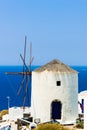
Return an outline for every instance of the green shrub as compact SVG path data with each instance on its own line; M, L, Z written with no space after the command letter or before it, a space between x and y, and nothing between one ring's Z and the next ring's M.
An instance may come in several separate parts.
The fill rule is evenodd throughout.
M77 118L79 119L76 119L76 126L74 127L79 128L83 129L84 127L84 120L80 119L82 118Z
M84 128L84 124L85 123L81 122L75 126L77 127L75 128L79 128L83 129Z
M37 126L38 127L33 130L69 130L69 129L62 126L58 124L52 124L48 123L46 124L41 124Z

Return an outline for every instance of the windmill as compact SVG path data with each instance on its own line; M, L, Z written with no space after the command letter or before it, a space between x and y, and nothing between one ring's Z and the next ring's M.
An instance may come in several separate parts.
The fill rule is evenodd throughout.
M29 64L27 67L26 60L26 45L27 37L25 36L24 51L23 57L21 53L20 55L21 59L23 63L23 71L21 72L6 72L6 74L13 74L18 75L22 75L22 80L20 86L18 90L17 95L21 95L20 94L23 88L23 105L22 103L24 109L25 106L25 104L27 97L28 96L29 96L28 92L30 92L28 90L30 86L31 88L31 76L32 72L31 67L34 57L32 57L32 43L30 43L30 59Z

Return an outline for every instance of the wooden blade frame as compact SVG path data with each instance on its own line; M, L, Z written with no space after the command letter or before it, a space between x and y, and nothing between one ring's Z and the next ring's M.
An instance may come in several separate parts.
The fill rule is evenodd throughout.
M26 58L26 40L28 39L25 37L25 45L24 45L24 59L20 53L20 56L23 62L23 67L25 66L26 69L26 72L24 72L25 69L23 68L23 73L24 73L23 79L24 79L22 82L23 82L22 84L24 85L24 80L25 80L26 88L25 88L26 89L24 94L24 98L23 98L23 108L25 106L26 98L28 93L28 82L29 82L29 76L31 76L31 65L34 59L34 57L32 57L32 43L30 43L30 61L29 61L29 67L27 67L26 63L25 63L25 58ZM21 91L22 87L19 89L20 91L19 92ZM24 79L24 77L26 78ZM30 79L32 79L30 78ZM31 82L31 81L30 81Z
M20 53L20 56L23 62L23 71L21 72L7 72L4 74L11 74L20 75L18 74L23 75L23 78L20 86L18 90L18 93L17 94L19 95L21 91L24 87L25 83L27 85L25 86L26 88L23 99L23 108L24 106L26 101L26 97L28 93L28 88L29 76L31 76L31 69L31 65L34 59L34 57L32 57L32 41L30 44L30 53L29 66L26 65L26 45L27 37L25 36L24 50L24 54L23 57ZM31 81L31 77L30 78L30 83Z

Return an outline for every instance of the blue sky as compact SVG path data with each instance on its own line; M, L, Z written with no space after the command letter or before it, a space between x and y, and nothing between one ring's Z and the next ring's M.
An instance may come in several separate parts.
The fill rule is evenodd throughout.
M27 54L26 59L27 65L29 62L29 50L30 42L32 42L33 48L33 53L32 51L34 58L33 65L42 65L54 59L58 59L65 63L65 64L72 65L87 65L87 12L87 0L0 0L0 65L22 65L22 62L20 57L20 53L23 54L24 42L24 38L26 34L27 36Z

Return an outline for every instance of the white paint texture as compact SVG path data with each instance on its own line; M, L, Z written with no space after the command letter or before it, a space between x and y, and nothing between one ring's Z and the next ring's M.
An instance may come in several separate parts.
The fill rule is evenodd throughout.
M75 121L78 116L78 73L73 71L72 72L68 71L70 72L52 71L45 70L40 72L36 71L33 71L32 74L32 98L31 113L34 118L34 119L39 118L40 118L41 122L45 122L51 120L51 105L52 101L57 100L61 102L62 103L61 116L61 123L70 123L75 122ZM61 81L61 85L59 86L56 85L56 81Z

